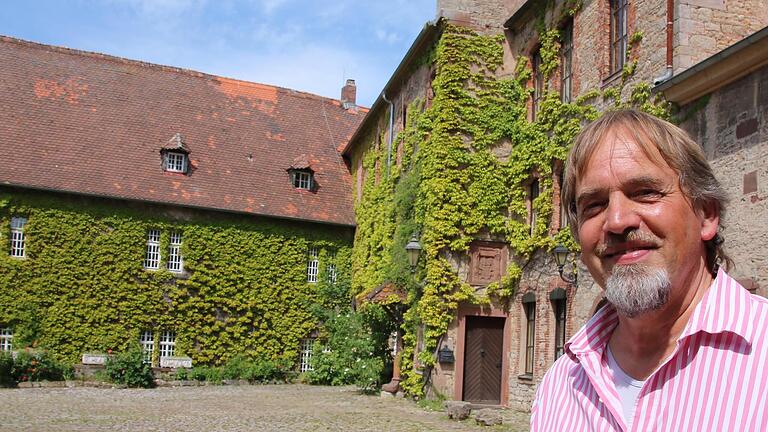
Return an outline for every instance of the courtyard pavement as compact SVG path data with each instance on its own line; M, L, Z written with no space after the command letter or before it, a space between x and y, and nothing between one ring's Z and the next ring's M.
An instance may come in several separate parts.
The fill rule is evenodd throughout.
M121 389L80 387L62 388L0 389L0 431L206 431L390 431L394 432L445 431L528 431L528 414L503 409L504 425L490 427L478 426L472 418L461 422L450 420L444 412L433 412L420 408L411 400L362 395L353 387L310 386L297 384L291 385L205 386L201 387L168 387L152 389Z

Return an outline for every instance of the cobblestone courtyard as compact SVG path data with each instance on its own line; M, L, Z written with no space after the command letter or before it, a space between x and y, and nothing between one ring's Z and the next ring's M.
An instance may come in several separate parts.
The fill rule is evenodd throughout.
M484 431L528 431L528 415L504 410L504 425L491 427L477 426L472 418L461 423L448 419L445 413L426 411L410 401L401 399L383 399L378 396L364 396L351 387L331 387L296 385L258 385L254 386L217 386L160 388L148 390L135 389L59 388L0 389L3 408L0 412L0 430L5 431L304 431Z

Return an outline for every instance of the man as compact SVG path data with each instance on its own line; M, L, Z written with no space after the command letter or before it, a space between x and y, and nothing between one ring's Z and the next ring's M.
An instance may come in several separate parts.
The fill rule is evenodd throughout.
M731 264L722 249L722 238L718 233L720 218L724 215L726 197L699 147L678 127L641 112L624 110L607 113L584 129L576 139L567 163L562 198L573 231L581 247L581 260L604 291L608 303L564 346L567 354L558 359L542 380L532 410L532 431L768 431L768 300L752 295L726 274L723 268Z

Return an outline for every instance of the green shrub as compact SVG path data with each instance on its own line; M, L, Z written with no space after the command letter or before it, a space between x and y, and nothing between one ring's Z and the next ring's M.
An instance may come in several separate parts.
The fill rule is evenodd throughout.
M24 350L18 352L15 359L11 358L10 362L12 363L11 372L11 378L16 383L20 382L49 380L50 381L60 381L69 378L73 375L71 366L62 363L58 361L46 351L30 351Z
M188 380L189 378L189 371L185 368L179 368L175 370L174 374L174 378L177 380Z
M144 356L140 348L137 346L129 350L108 359L105 366L105 370L110 380L115 383L127 385L129 387L151 388L154 384L154 377L150 365L144 363Z
M7 352L0 352L0 387L9 387L14 385L15 383L14 379L12 375L13 370L14 360L11 354Z
M354 384L364 390L371 390L379 386L381 379L381 373L384 367L384 362L380 356L376 355L375 342L368 327L364 321L364 317L358 313L333 314L325 323L325 327L330 334L325 344L318 341L313 348L312 369L307 375L309 382L313 384L336 385Z

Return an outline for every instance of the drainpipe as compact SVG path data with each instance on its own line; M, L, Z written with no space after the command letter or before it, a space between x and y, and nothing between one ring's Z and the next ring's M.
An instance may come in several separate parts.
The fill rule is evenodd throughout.
M673 34L674 12L674 0L667 0L666 17L667 17L666 30L666 69L665 74L654 79L654 85L658 85L672 78L673 74Z
M390 110L389 120L388 135L387 160L387 170L386 168L387 177L389 177L391 162L391 157L393 137L393 128L394 108L394 104L386 98L385 92L381 93L382 98L385 102L389 104Z

